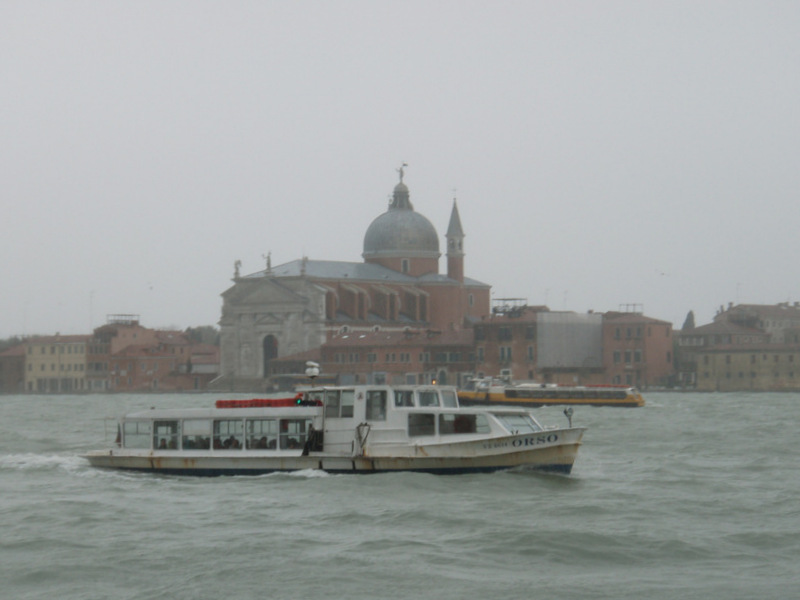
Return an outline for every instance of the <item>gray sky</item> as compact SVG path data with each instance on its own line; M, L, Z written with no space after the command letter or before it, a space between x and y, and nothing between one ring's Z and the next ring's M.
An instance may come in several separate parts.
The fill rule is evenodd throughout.
M797 259L800 249L800 167L800 2L683 2L397 1L306 2L228 1L45 2L6 0L0 3L0 338L15 334L87 333L110 313L138 313L150 327L215 325L237 258L244 274L262 270L267 251L275 265L302 257L360 262L364 233L372 220L384 211L403 161L414 207L444 235L455 193L464 229L467 275L492 285L494 297L522 297L555 310L617 310L621 304L641 303L646 315L681 325L687 312L694 309L698 324L709 322L720 303L800 301Z

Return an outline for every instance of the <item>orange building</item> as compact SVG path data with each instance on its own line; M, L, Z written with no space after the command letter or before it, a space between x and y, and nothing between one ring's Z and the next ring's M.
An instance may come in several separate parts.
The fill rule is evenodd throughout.
M642 388L650 386L663 386L671 384L674 374L672 325L668 322L644 316L637 312L606 312L603 317L603 357L606 383L632 385Z

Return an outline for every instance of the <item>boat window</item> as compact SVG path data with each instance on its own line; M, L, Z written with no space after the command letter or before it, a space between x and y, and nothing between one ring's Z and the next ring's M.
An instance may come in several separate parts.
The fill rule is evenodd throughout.
M276 449L278 440L278 421L275 419L247 419L247 449Z
M456 408L458 407L458 405L456 393L452 390L441 390L442 401L443 407Z
M354 414L354 406L355 390L351 389L342 390L341 397L341 418L352 418Z
M409 436L420 436L435 435L435 419L433 414L410 413L408 416L408 432Z
M340 390L327 390L325 393L325 416L327 417L338 418L340 411Z
M280 449L300 449L304 447L306 440L307 432L312 422L310 419L280 419Z
M243 421L240 419L232 420L214 420L213 441L214 449L241 449L243 445Z
M366 419L374 421L386 421L387 394L386 390L371 390L367 392L366 405Z
M126 421L123 426L124 442L124 447L129 448L149 449L151 446L151 425L150 421Z
M179 429L177 420L172 421L153 421L153 441L155 449L164 450L164 449L173 450L178 450L178 435Z
M203 449L209 449L211 437L211 420L206 420L193 419L191 420L184 420L182 424L182 446L184 450Z
M439 406L438 393L433 390L428 391L419 391L419 400L420 406L425 407L432 407Z
M484 414L441 414L439 417L439 434L478 433L489 433L490 430L488 422Z
M394 405L397 407L414 407L413 391L409 390L396 390L394 393Z
M528 433L543 431L534 420L527 415L511 415L507 414L505 415L496 415L497 418L506 429L513 434Z

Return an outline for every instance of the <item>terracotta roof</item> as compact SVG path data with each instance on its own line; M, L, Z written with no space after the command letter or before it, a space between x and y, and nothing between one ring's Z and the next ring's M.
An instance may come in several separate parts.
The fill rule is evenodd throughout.
M0 351L0 356L24 356L26 352L26 347L24 343L22 343L15 346L13 346L1 352Z
M394 346L437 346L470 345L473 341L473 330L465 330L438 332L421 330L412 330L408 332L384 331L350 332L336 335L326 343L326 347Z
M760 329L741 326L728 321L718 321L688 330L681 330L679 334L683 336L700 335L725 334L760 335L768 335Z
M54 336L44 336L32 338L26 341L26 344L32 345L37 344L46 344L69 343L87 342L92 340L94 336L88 335L56 335Z
M622 313L614 311L603 313L604 322L625 323L629 323L633 324L638 323L643 323L665 325L672 325L670 322L646 316L640 313Z

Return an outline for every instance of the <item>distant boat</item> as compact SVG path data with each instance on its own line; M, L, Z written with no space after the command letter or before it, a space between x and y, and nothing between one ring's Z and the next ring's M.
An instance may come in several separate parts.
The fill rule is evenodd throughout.
M539 407L547 405L574 405L636 407L644 406L645 402L641 394L636 388L629 386L603 385L569 386L531 382L512 384L490 378L472 380L466 389L458 391L459 402L463 405L521 405L529 407Z
M120 420L116 444L110 448L87 453L83 456L95 467L185 475L255 475L273 472L315 469L337 473L359 473L409 471L449 474L523 468L568 474L572 468L585 428L571 426L572 410L567 410L568 427L543 427L526 408L461 408L454 386L408 386L360 385L339 387L311 387L294 396L247 400L219 400L214 407L194 409L151 409L127 415Z

